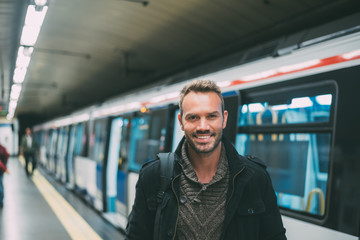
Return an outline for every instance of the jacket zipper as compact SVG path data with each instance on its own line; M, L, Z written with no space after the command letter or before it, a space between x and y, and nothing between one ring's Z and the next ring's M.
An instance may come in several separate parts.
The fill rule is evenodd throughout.
M234 183L235 182L235 178L245 169L245 166L235 174L232 180L233 181L232 190L231 194L227 202L226 207L226 209L233 195L235 187L235 183Z
M172 190L176 198L177 202L178 209L177 213L177 217L176 219L174 233L172 239L173 240L175 239L177 227L178 220L179 214L179 200L176 193L174 189L174 182L176 178L180 176L180 174L176 176L172 181Z
M237 172L234 176L232 180L233 185L232 186L232 191L230 196L226 204L226 208L224 209L227 209L229 203L233 195L235 187L235 179L245 168L245 166ZM222 240L225 236L225 231L224 231L221 238ZM226 227L225 225L224 227Z

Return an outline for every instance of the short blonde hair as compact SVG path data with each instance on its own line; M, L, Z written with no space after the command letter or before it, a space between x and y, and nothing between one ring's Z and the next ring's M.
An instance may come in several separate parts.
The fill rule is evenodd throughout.
M209 80L195 80L184 86L180 93L179 106L180 110L180 114L182 117L183 113L182 105L185 96L192 91L195 92L212 92L216 93L219 97L221 101L222 113L224 112L224 102L221 90L217 84L213 81Z

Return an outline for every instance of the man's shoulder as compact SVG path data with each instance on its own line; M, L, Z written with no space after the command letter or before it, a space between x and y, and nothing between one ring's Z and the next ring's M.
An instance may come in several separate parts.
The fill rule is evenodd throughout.
M149 178L153 178L155 176L159 176L159 164L160 162L158 158L151 160L143 164L143 165L140 171L139 176L146 179L147 181Z
M254 163L258 166L262 167L264 169L268 168L267 167L266 163L261 159L255 156L251 155L245 155L245 157L250 163Z

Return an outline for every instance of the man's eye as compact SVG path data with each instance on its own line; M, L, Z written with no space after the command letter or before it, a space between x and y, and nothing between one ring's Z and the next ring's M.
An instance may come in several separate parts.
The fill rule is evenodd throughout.
M209 115L208 118L211 119L217 118L217 115L213 114L214 115Z
M190 116L189 115L188 120L194 120L198 117L194 116Z

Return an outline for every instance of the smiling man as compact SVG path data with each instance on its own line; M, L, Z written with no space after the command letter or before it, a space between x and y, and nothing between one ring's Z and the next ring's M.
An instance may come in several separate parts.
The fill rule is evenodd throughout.
M286 239L285 234L275 195L270 178L263 165L239 155L232 145L222 134L227 122L228 112L224 110L224 102L220 89L213 81L203 80L198 80L190 83L181 90L179 104L180 112L178 119L185 136L179 144L176 151L172 178L170 186L165 192L164 197L160 203L158 196L160 182L159 158L144 165L140 173L137 185L135 202L129 218L127 229L127 239L213 239L222 239L253 240L262 239L281 240Z

